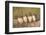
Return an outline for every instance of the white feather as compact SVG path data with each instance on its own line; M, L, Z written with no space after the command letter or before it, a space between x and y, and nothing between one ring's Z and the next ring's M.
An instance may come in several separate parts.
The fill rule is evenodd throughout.
M23 19L22 18L18 18L18 21L21 25L23 23Z
M28 16L28 21L31 22L32 20L32 16Z
M27 17L25 16L24 15L23 20L26 24L27 20Z

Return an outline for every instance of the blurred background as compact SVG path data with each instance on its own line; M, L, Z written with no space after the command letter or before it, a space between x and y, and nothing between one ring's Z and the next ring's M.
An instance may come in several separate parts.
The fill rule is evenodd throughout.
M23 7L13 7L13 18L16 18L18 16L23 16L27 15L28 16L32 14L33 12L35 15L39 15L40 13L40 8L35 8Z

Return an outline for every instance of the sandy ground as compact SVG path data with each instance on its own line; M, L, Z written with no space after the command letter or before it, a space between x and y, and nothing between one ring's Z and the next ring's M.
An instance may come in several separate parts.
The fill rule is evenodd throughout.
M24 23L22 24L14 22L16 23L13 23L13 28L17 28L26 27L40 27L40 21L34 21L36 22L28 23Z

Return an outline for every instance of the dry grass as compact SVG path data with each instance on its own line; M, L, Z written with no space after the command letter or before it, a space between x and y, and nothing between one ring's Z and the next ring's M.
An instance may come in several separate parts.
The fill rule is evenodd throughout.
M16 23L13 24L13 28L17 28L28 27L40 27L40 21L39 20L34 22L29 23L28 21L28 23L24 23L24 22L21 24L16 21L13 21Z

